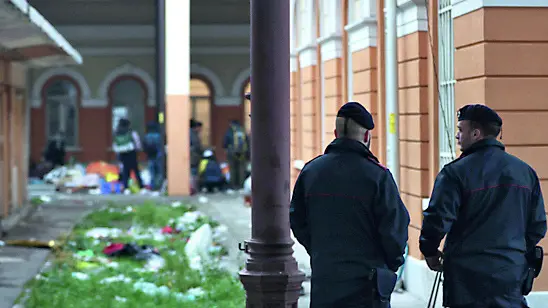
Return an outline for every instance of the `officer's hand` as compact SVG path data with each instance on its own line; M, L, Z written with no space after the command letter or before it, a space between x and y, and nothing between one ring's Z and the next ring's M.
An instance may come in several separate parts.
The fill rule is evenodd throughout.
M443 268L442 259L442 254L439 250L437 254L437 255L425 258L428 266L431 270L438 272L441 272Z

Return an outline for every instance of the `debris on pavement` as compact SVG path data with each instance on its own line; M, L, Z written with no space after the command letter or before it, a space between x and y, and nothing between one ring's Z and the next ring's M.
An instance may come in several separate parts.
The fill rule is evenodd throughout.
M227 293L226 287L235 289L229 293L239 305L244 303L245 295L238 280L233 273L227 273L222 262L227 251L220 243L228 238L228 230L226 226L218 224L206 215L179 202L173 202L170 206L146 205L138 207L107 207L91 214L88 222L81 223L56 256L61 259L46 265L41 273L37 275L27 298L27 308L39 307L44 308L55 307L54 303L72 304L69 294L73 292L93 292L97 302L107 302L113 306L115 302L130 306L143 305L146 298L150 298L151 303L160 297L165 305L180 305L186 301L207 301ZM79 302L75 300L75 304L82 308L92 308L92 300ZM74 282L78 280L78 291L70 289ZM58 292L56 288L64 288L64 292ZM126 223L112 223L113 220ZM216 292L214 288L223 288ZM205 303L203 307L211 307Z

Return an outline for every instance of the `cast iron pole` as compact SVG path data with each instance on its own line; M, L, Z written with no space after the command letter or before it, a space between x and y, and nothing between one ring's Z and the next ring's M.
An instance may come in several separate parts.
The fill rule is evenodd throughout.
M156 55L156 106L157 110L156 115L156 119L159 125L162 144L166 145L165 115L165 40L165 0L156 0ZM165 179L166 172L165 167L165 155L162 156L161 167L163 176L162 181Z
M289 217L290 177L290 58L289 41L290 11L289 0L251 0L251 69L252 97L251 132L252 188L252 230L251 239L247 241L242 249L249 254L245 269L239 273L247 295L246 308L270 307L297 307L300 288L305 276L298 268L297 263L293 256L293 241L290 236Z

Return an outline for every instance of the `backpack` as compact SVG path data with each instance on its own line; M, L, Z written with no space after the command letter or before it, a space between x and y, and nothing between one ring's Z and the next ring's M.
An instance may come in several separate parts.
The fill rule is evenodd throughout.
M148 157L157 157L160 152L161 144L161 138L160 134L156 133L149 133L145 135L144 142L144 150Z
M242 155L247 153L248 150L247 137L244 131L240 128L233 128L232 134L233 132L233 138L232 149L233 153Z
M129 152L135 150L135 146L132 134L131 132L126 132L128 133L120 134L116 134L113 139L113 148L116 153L124 153Z

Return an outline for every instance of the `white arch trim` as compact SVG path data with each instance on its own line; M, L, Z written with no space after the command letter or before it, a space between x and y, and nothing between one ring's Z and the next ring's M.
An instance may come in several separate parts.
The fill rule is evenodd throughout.
M241 91L244 84L250 76L251 72L251 68L246 68L237 75L234 82L232 87L231 96L236 97L240 97L241 95Z
M198 64L191 64L190 68L191 74L194 74L202 76L206 78L212 85L214 89L212 89L216 97L224 97L225 95L225 90L221 81L217 74L210 69L202 66Z
M67 76L74 80L77 84L80 90L81 100L82 105L85 106L91 103L92 104L90 88L84 76L79 72L71 68L65 67L57 67L55 68L51 68L43 72L34 82L31 92L31 106L34 108L39 108L42 104L42 91L46 83L52 78L58 76Z
M118 77L126 75L138 77L140 79L144 82L147 88L148 97L147 100L147 105L151 107L155 106L156 97L156 93L155 82L147 72L140 68L130 64L125 64L110 71L100 84L98 92L98 97L104 102L105 106L108 104L108 92L111 85Z

